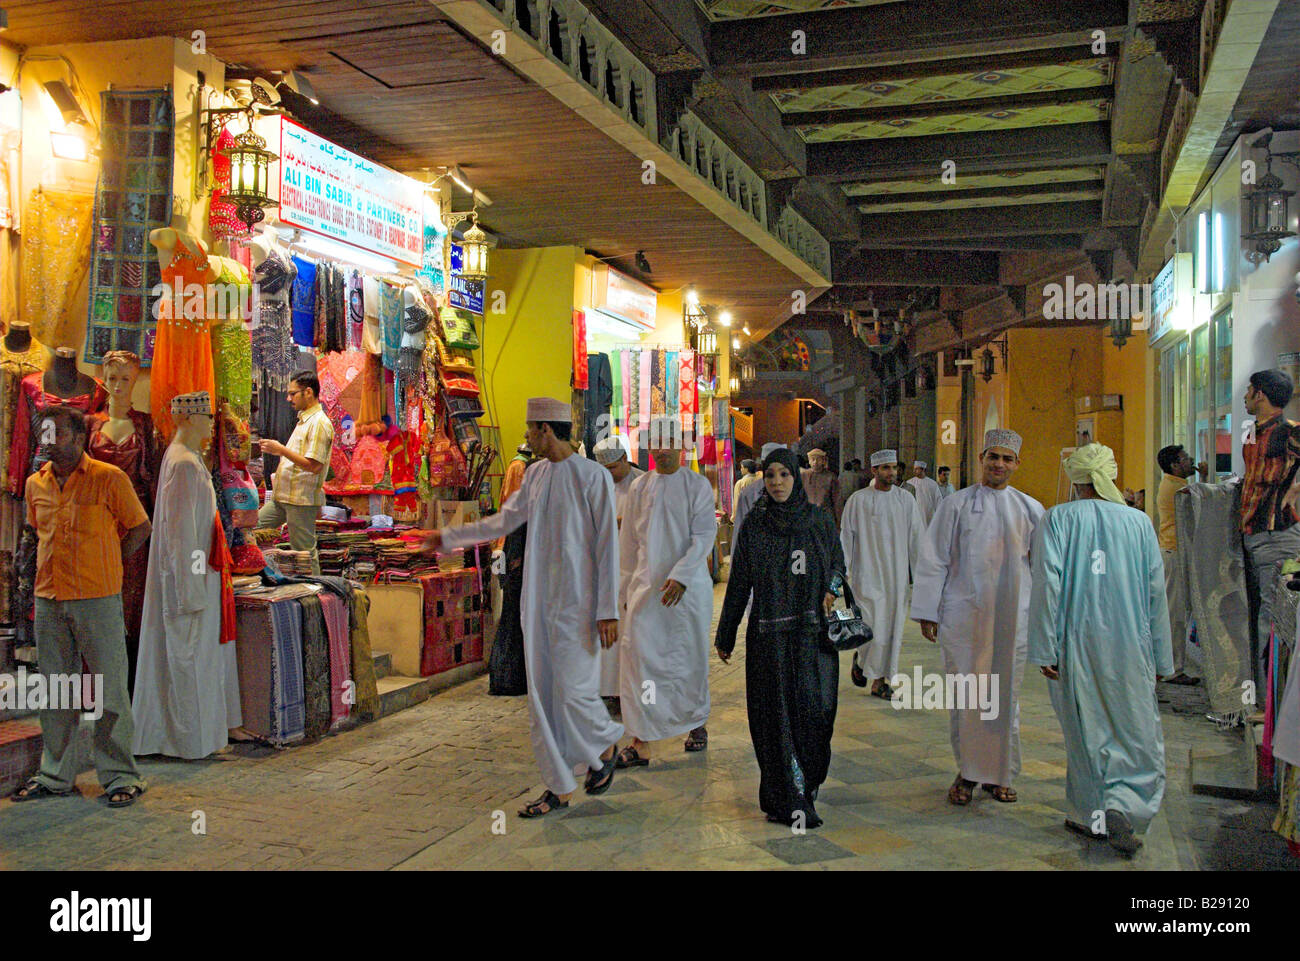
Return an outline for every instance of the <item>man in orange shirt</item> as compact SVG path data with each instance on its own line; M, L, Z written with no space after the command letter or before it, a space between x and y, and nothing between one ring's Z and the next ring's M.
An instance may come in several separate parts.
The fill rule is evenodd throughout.
M123 563L146 542L152 527L127 475L117 467L90 458L85 452L87 428L83 413L68 406L54 406L45 411L40 424L40 447L49 460L25 481L26 523L36 529L38 537L35 589L35 635L40 672L47 680L47 692L63 686L53 676L79 676L83 656L92 674L102 677L93 741L96 770L112 807L130 806L145 789L132 753L133 721L127 687L128 666L121 595ZM75 792L76 752L70 749L79 714L52 703L39 713L44 745L39 773L12 795L15 802L66 795Z

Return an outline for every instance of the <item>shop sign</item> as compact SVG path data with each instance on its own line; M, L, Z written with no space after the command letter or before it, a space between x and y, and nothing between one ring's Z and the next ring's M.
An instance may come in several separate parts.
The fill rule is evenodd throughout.
M645 330L654 330L656 326L657 292L652 288L637 281L631 277L600 263L592 271L592 306L603 313L611 315Z
M279 219L284 224L310 230L412 266L421 267L424 246L423 215L424 184L361 157L318 136L288 118L281 118Z
M465 260L462 245L450 244L450 277L447 290L450 305L477 315L482 315L484 310L484 282L480 280L468 280L460 275Z
M1155 343L1173 328L1176 308L1181 300L1184 305L1189 304L1191 272L1191 253L1180 253L1168 261L1152 282L1150 299L1151 315L1148 334L1150 343Z

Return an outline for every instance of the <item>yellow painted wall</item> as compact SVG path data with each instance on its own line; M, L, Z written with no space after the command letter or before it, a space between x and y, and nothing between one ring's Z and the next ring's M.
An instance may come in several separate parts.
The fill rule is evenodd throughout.
M490 254L487 290L505 292L505 314L487 313L481 336L483 387L490 409L481 424L496 423L501 429L502 461L507 463L524 436L526 400L534 396L550 396L567 402L571 396L572 352L572 321L575 256L582 252L574 247L496 249Z
M1141 336L1130 338L1122 349L1116 347L1102 332L1098 333L1103 365L1104 393L1120 393L1123 397L1123 446L1115 450L1119 471L1117 486L1135 491L1147 487L1148 464L1154 461L1155 451L1149 449L1147 433L1147 398L1145 386L1147 357L1148 353L1144 340ZM1154 500L1154 491L1149 490L1150 499Z
M29 48L22 78L23 134L21 203L25 206L32 191L39 186L93 192L100 167L93 157L87 163L55 159L50 150L49 125L40 85L54 79L69 81L69 70L59 55L71 63L89 100L80 104L97 128L102 122L100 92L112 86L126 88L161 88L171 84L176 119L173 164L173 223L206 237L207 199L195 200L193 193L196 163L195 142L198 126L195 114L198 69L205 72L208 84L220 90L224 85L224 65L213 56L193 54L190 43L168 37ZM49 347L72 346L82 355L87 323L88 274L70 303L62 328L63 332ZM138 409L148 410L149 374L145 370L136 385L132 401ZM82 370L98 377L98 366L78 363ZM83 91L74 87L80 99Z
M1076 396L1100 392L1103 385L1103 364L1099 331L1093 328L1017 329L1009 330L1009 377L1007 425L1024 437L1020 465L1012 484L1049 507L1057 503L1061 448L1074 446Z

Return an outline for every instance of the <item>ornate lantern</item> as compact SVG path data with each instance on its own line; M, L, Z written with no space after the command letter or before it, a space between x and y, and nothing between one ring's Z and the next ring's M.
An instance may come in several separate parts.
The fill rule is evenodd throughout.
M487 235L477 224L477 214L471 214L472 226L463 233L461 243L463 258L460 276L467 280L486 280L488 273L488 250Z
M253 130L251 115L249 129L237 136L233 146L221 152L231 161L231 188L223 199L235 206L237 216L250 229L265 218L263 208L275 206L279 203L270 198L269 183L269 170L271 163L278 159L278 155L266 149L266 141Z
M1291 236L1292 232L1289 228L1289 199L1295 192L1284 189L1283 181L1271 171L1272 154L1267 159L1266 173L1252 190L1245 192L1248 205L1250 232L1244 235L1243 239L1253 241L1253 251L1248 251L1246 256L1257 264L1261 259L1267 262L1280 248L1282 241Z

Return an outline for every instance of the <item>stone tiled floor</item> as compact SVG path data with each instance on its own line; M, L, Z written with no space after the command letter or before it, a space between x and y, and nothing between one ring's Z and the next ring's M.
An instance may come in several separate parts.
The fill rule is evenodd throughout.
M651 767L618 774L610 792L597 799L578 793L571 810L536 821L519 820L515 808L541 791L529 747L524 699L487 697L485 676L438 695L419 706L353 731L280 753L249 749L208 762L144 762L151 789L132 809L109 811L92 776L82 777L80 797L18 805L0 801L0 869L264 868L718 868L1115 870L1252 868L1300 870L1269 826L1273 807L1191 795L1188 783L1188 753L1225 751L1233 741L1196 714L1195 691L1174 690L1164 715L1170 781L1164 807L1136 861L1120 861L1107 848L1063 831L1065 759L1058 725L1046 697L1046 681L1031 671L1022 695L1023 771L1016 805L999 804L981 793L968 809L951 808L943 799L954 772L944 713L898 710L852 686L844 669L831 775L818 800L825 827L801 836L764 820L756 805L758 778L745 720L742 643L731 665L713 664L711 744L704 754L685 755L678 741L656 744ZM902 666L938 670L938 654L911 626L903 648Z

